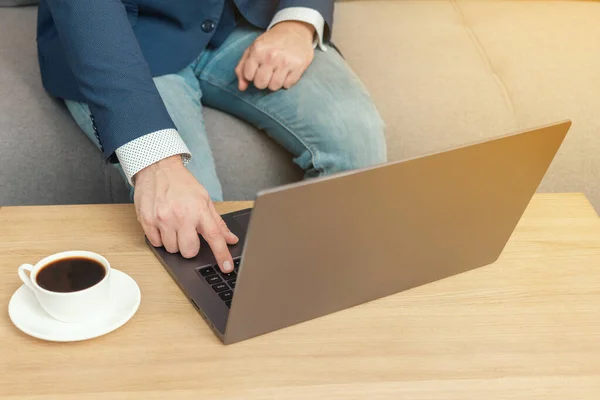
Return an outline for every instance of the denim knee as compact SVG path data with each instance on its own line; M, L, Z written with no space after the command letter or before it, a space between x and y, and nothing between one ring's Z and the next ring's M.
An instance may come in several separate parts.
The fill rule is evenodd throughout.
M339 107L331 117L327 127L320 127L328 138L326 146L319 150L319 156L317 160L318 167L324 175L363 168L385 163L387 159L387 146L385 136L385 125L374 105L370 102L360 101L346 101L342 112Z

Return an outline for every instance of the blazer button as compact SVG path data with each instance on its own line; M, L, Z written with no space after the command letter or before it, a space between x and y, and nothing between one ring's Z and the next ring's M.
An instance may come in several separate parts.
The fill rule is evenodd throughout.
M201 27L202 30L207 33L212 31L215 29L216 25L214 21L210 20L204 20L206 21L202 22Z

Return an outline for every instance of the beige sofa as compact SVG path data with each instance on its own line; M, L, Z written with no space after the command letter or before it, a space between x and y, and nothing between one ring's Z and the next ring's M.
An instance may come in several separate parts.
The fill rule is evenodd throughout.
M596 207L600 207L600 137L600 2L591 1L405 0L347 0L337 2L334 41L369 89L386 122L390 160L398 160L565 119L573 120L573 128L541 186L540 191L583 191ZM47 98L40 85L35 50L35 7L0 9L0 103L0 204L103 203L129 200L122 181L112 168L104 164L98 151L81 135L60 104ZM212 110L206 110L207 125L226 199L251 199L259 189L299 179L300 174L288 155L261 133L233 118Z
M398 159L419 155L518 130L566 119L574 121L570 133L541 186L539 191L583 191L596 207L600 207L600 1L512 1L478 0L437 1L422 0L360 0L337 3L335 39L351 65L370 90L388 126L389 158Z

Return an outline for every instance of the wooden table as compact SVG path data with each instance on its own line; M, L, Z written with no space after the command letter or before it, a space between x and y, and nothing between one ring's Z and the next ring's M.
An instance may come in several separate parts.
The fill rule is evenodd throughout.
M458 399L462 400L525 399L600 399L600 219L582 194L554 195L536 195L500 260L492 265L228 347L219 342L146 247L132 205L0 208L0 302L4 310L0 315L0 399L112 399L247 399L328 399ZM15 270L20 263L36 261L48 254L70 249L86 249L104 254L115 268L123 270L136 279L142 289L142 304L133 319L119 330L101 338L78 343L50 343L27 337L14 327L6 314L9 297L21 285ZM221 213L247 207L249 203L231 203L219 205Z

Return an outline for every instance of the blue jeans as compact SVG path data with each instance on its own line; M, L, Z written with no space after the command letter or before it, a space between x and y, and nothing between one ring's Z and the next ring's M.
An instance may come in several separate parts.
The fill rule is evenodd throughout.
M383 122L365 88L335 49L329 48L327 52L316 50L314 61L297 84L289 90L272 91L255 89L252 85L244 92L237 90L238 81L234 70L243 53L263 31L246 26L236 29L219 49L207 49L190 65L178 73L157 77L154 81L169 113L182 138L192 153L192 158L187 167L206 189L214 201L223 201L222 189L216 171L203 120L202 106L206 105L238 117L261 129L293 155L295 163L303 169L307 178L365 167L385 162L387 154ZM85 103L65 101L70 113L86 135L99 147L92 125L89 109Z

